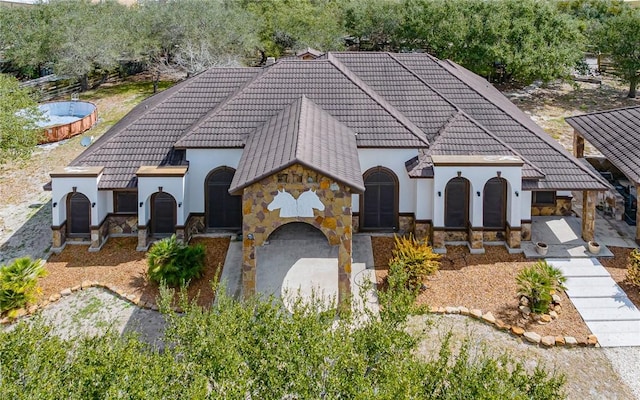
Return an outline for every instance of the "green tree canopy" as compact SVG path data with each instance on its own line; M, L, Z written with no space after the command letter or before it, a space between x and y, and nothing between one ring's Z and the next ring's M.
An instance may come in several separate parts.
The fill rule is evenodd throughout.
M614 72L624 81L629 83L629 88L628 97L632 98L636 98L637 87L640 81L640 9L636 8L625 8L622 12L607 19L595 33L600 50L611 57L615 65Z
M16 79L6 74L0 74L0 163L5 161L28 156L36 145L41 134L41 130L37 128L36 123L41 116L37 108L35 101L31 98L28 90L19 87L19 83Z

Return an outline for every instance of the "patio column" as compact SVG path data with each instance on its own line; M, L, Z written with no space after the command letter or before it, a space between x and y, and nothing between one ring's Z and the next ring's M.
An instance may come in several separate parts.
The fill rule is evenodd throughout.
M636 214L636 237L635 239L636 243L640 244L640 207L637 207ZM636 190L636 204L640 204L640 184L635 184Z
M592 241L594 238L595 224L596 208L595 210L596 200L596 191L583 191L582 221L582 238L586 241Z
M575 130L574 129L573 138L573 148L574 156L577 158L584 158L584 152L585 142L583 137L579 135L577 131Z

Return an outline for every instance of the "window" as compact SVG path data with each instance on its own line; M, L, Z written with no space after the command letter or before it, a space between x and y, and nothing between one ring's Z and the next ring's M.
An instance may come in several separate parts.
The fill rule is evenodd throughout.
M467 179L458 177L450 180L445 187L445 227L450 228L466 228L468 224L469 210L469 182Z
M532 194L532 205L555 205L556 201L556 193L553 191L533 191Z
M114 209L115 213L122 214L133 214L137 213L137 203L138 197L137 192L121 191L115 191L114 194Z
M491 178L485 185L483 199L483 227L491 229L505 229L506 223L506 193L507 185L506 180L499 178Z

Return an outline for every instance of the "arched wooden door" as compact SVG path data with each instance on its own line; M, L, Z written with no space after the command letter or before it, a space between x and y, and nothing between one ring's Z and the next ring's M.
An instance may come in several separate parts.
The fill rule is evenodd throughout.
M83 193L73 192L68 197L67 211L68 213L68 233L70 237L90 237L91 212L91 205L89 200Z
M176 217L176 200L169 194L164 192L160 192L152 195L151 212L151 231L153 236L158 237L162 237L169 236L175 233Z
M389 169L382 167L376 167L366 171L364 175L365 193L361 195L360 214L361 218L360 223L361 228L365 230L393 230L397 229L399 196L398 191L398 180L394 173Z
M242 226L241 196L231 196L228 191L235 172L232 168L224 167L213 171L208 175L205 183L206 211L205 209L207 229L240 229Z
M507 192L507 183L505 179L496 177L487 181L484 187L483 194L483 227L490 229L504 230L506 226Z
M469 196L470 184L467 179L461 177L457 177L450 180L445 187L445 227L450 228L467 228L469 221Z

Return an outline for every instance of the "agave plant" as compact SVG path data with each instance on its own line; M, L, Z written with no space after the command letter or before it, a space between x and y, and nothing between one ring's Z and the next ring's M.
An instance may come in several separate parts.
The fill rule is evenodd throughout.
M518 286L518 294L527 297L533 313L544 313L548 312L552 297L552 291L565 290L564 284L566 280L561 271L543 260L537 262L530 267L523 269L516 278Z
M17 258L12 264L0 266L0 313L26 306L30 302L34 301L40 289L37 285L38 278L46 276L46 272L43 260L39 259L33 260L29 257Z

